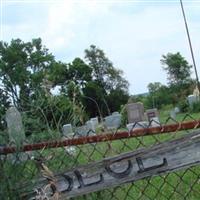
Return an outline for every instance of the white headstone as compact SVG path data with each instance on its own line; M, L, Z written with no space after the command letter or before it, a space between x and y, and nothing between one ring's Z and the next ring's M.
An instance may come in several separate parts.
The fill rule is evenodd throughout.
M170 111L170 116L172 119L176 119L176 112L173 110Z
M189 95L187 98L189 105L191 106L195 103L199 101L199 97L194 95Z
M69 137L73 136L74 132L73 134L72 125L70 124L67 124L63 125L63 136L68 137Z
M176 114L180 112L180 111L179 107L175 107L174 110L174 111Z
M94 125L93 121L90 120L86 122L87 129L92 131L95 132L96 128L95 127L95 123Z
M146 121L139 121L141 122L130 123L126 125L127 128L129 132L132 130L138 129L147 128L149 123Z
M150 126L152 127L156 127L160 126L160 122L158 117L153 117L152 119L151 117Z

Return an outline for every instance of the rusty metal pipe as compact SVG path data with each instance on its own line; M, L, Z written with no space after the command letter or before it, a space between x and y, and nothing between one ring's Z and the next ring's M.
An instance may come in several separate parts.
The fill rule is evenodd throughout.
M174 124L165 125L157 127L145 128L140 128L130 131L131 132L125 131L119 131L115 133L110 133L95 135L76 138L72 138L61 141L50 141L32 144L28 144L23 146L20 150L16 149L16 147L0 147L0 154L8 154L13 153L18 151L20 152L24 152L29 151L38 150L46 148L54 148L68 146L82 145L84 144L100 142L116 140L121 139L125 139L134 137L145 136L153 135L158 134L162 134L172 132L176 132L178 131L191 129L198 128L200 127L200 120L195 120L197 121L191 121Z

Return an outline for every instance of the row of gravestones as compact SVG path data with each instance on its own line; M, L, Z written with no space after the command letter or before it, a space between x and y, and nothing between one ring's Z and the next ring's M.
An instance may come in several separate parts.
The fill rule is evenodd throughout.
M121 115L117 112L115 112L110 115L104 118L103 123L99 124L98 117L92 118L88 121L82 126L73 128L71 124L65 124L63 127L62 135L64 139L67 137L72 137L77 136L77 137L95 134L97 129L99 125L104 127L107 130L111 130L115 129L116 130L120 127L121 123ZM127 127L129 131L136 128L146 127L150 125L151 126L159 125L158 113L157 109L153 109L147 110L144 114L144 107L142 103L133 103L127 105L128 121ZM19 112L15 107L12 107L7 110L6 115L6 119L8 131L9 139L9 145L14 145L19 148L26 143L25 131L23 126L21 114ZM17 159L15 154L15 159L20 160L32 154L19 153L21 154L16 155L21 157ZM75 148L70 147L66 147L67 152L74 154Z
M144 128L151 127L160 126L160 123L158 111L156 108L152 109L147 109L149 110L144 111L144 107L142 103L138 102L140 103L135 103L127 104L126 107L128 115L128 121L127 128L129 131L138 128Z
M63 133L62 133L64 137L83 136L94 134L95 134L96 130L99 125L104 127L103 128L106 130L117 130L121 125L121 121L122 117L120 113L114 111L111 115L107 116L104 118L102 123L99 123L98 118L92 118L88 121L87 121L85 125L78 127L73 128L71 124L65 124L63 127ZM158 111L157 109L149 109L144 112L144 107L142 103L130 103L132 104L127 104L126 109L127 109L128 117L128 121L127 128L129 131L133 129L145 127L149 127L160 126L159 116Z
M98 126L103 126L106 130L110 130L117 129L121 126L121 118L122 118L121 114L117 112L114 112L110 115L105 117L102 123L100 124L98 120L98 117L92 118L88 121L82 126L73 128L71 124L64 124L62 132L62 136L67 137L77 136L77 137L95 134L96 130L97 130ZM127 104L126 109L127 109L128 117L128 122L127 126L128 130L132 129L133 128L139 128L136 126L154 126L159 125L160 121L159 123L158 110L156 109L150 109L145 111L147 112L144 112L144 107L142 103L130 103L132 104ZM25 135L24 128L22 122L21 114L19 112L15 107L12 107L7 110L6 115L6 119L8 130L9 137L9 141L12 146L13 142L16 146L21 146L25 141Z

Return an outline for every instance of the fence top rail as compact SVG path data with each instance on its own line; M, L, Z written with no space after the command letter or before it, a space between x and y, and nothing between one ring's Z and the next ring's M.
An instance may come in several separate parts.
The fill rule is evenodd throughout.
M0 155L3 154L8 154L18 152L22 152L45 149L50 148L54 148L68 146L82 145L85 144L98 142L102 142L114 140L123 139L134 137L147 136L151 135L167 133L171 132L175 132L183 130L195 129L200 127L200 120L197 120L193 121L189 121L180 123L172 124L161 125L157 127L155 127L143 128L143 127L129 131L122 131L118 130L115 132L106 133L102 134L95 135L76 138L71 138L64 140L50 141L38 143L30 144L23 145L20 149L15 147L16 146L0 146Z

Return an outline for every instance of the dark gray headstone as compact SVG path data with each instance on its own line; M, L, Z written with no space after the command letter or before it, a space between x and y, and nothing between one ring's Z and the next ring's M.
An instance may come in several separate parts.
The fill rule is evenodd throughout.
M147 119L149 122L152 121L153 118L158 118L159 120L159 116L158 111L155 107L154 109L150 109L146 110L146 113Z

